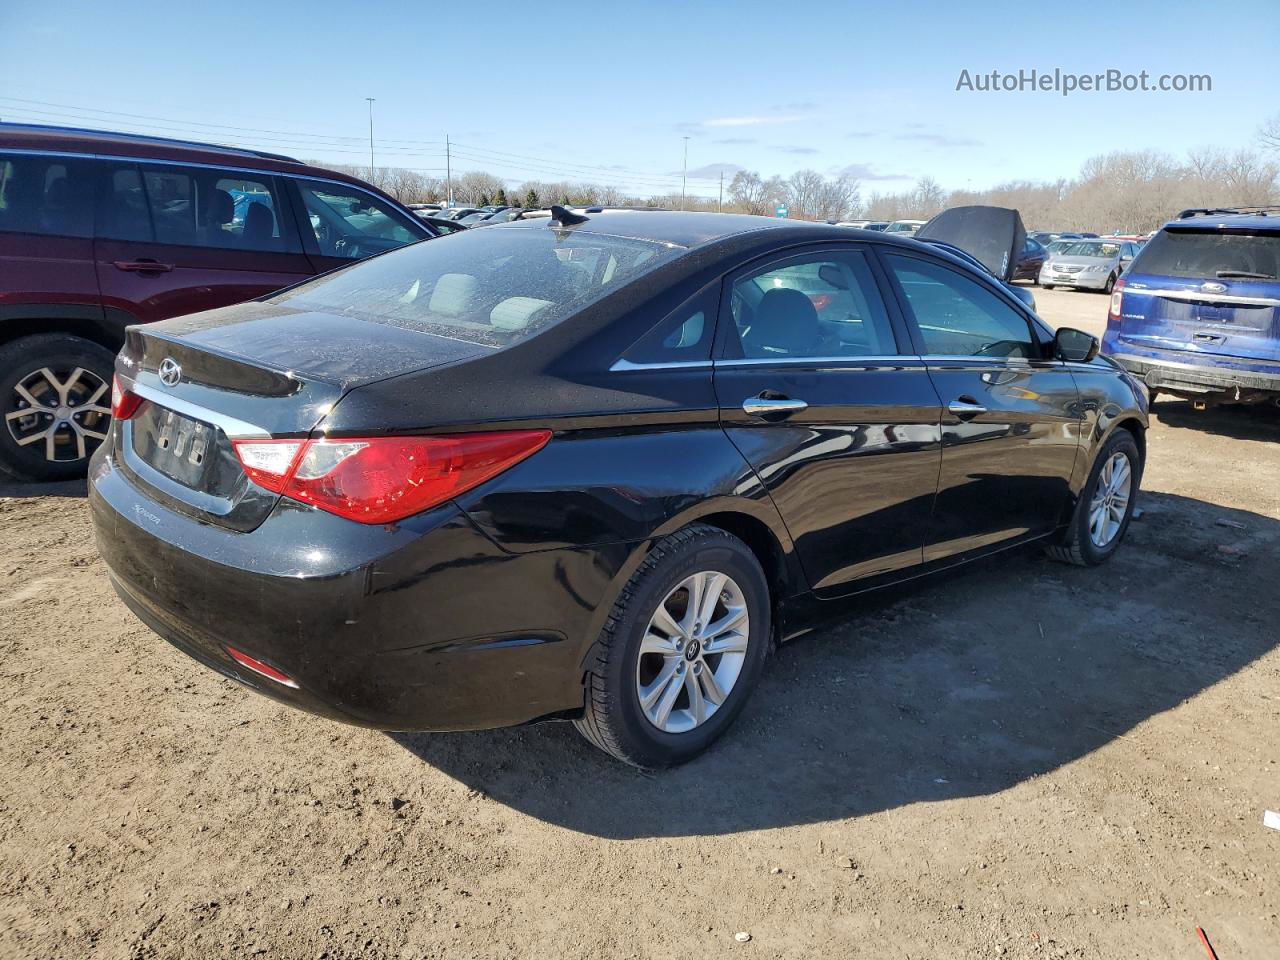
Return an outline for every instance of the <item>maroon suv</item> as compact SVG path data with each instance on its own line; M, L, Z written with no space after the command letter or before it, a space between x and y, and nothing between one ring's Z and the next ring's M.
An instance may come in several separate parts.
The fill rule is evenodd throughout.
M83 475L89 455L105 435L109 419L113 356L124 342L125 327L248 300L369 255L438 234L394 200L362 181L274 154L160 138L53 127L0 123L0 410L0 473L31 481Z

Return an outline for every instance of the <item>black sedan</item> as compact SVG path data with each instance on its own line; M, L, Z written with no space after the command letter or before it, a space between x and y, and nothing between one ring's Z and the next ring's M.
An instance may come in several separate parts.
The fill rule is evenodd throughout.
M90 499L98 543L120 597L152 630L213 669L274 698L339 720L393 730L456 730L571 718L594 744L629 763L658 766L691 759L730 726L765 669L770 647L805 632L844 597L1037 539L1059 559L1089 566L1109 559L1125 535L1143 470L1146 394L1082 332L1050 329L988 272L932 243L785 219L690 213L573 213L556 207L550 220L519 221L387 253L256 301L129 330L116 370L113 427L92 462ZM1004 237L1003 263L1022 241Z

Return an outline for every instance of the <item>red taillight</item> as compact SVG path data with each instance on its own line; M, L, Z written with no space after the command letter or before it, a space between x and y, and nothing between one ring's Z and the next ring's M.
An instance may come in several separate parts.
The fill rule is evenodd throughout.
M833 300L833 295L827 294L808 294L809 298L813 304L816 310L820 311L826 308Z
M1122 277L1116 280L1113 287L1113 291L1111 295L1108 313L1108 326L1114 326L1118 325L1120 320L1123 300L1123 289L1126 283L1126 279Z
M226 646L227 653L240 665L273 681L294 689L298 689L298 684L287 675L231 646Z
M113 374L112 387L112 417L117 420L128 420L133 416L142 402L143 398L124 389L117 376Z
M431 436L295 440L235 440L232 444L249 478L262 487L357 522L372 524L393 522L431 508L490 479L541 449L551 437L548 430Z

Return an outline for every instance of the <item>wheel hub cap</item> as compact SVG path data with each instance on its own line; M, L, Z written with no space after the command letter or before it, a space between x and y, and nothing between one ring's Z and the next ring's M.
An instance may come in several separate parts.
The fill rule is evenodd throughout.
M651 724L665 733L683 733L702 725L722 706L737 681L744 664L750 636L749 616L743 591L731 577L715 571L703 571L686 578L668 593L652 616L643 637L636 667L636 691L642 711Z
M1094 546L1101 548L1108 546L1118 535L1126 517L1132 491L1133 474L1128 458L1120 451L1110 457L1099 473L1089 511L1089 536Z
M97 443L105 439L110 419L109 384L92 372L81 367L59 371L44 366L22 378L6 401L4 420L11 437L18 446L30 446L41 451L48 462L70 462L86 458Z

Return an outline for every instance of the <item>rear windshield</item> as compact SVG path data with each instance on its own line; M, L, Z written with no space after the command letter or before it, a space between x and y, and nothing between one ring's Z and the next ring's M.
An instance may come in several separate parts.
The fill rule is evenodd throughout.
M1119 244L1112 242L1106 242L1087 240L1073 240L1061 247L1057 252L1064 256L1087 257L1112 257L1119 254Z
M1130 270L1147 274L1192 278L1211 278L1223 276L1263 279L1276 279L1280 258L1280 234L1227 233L1216 231L1161 230L1145 245Z
M268 302L299 309L342 314L492 347L514 344L562 320L587 303L675 256L682 248L669 244L540 226L535 228L494 227L465 232L408 246L311 281L269 298Z

